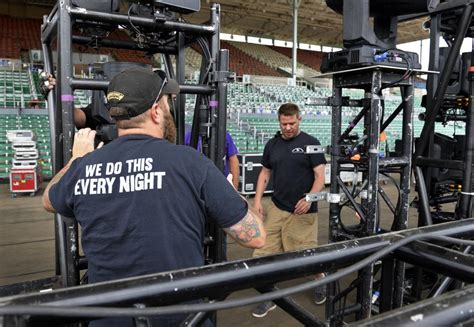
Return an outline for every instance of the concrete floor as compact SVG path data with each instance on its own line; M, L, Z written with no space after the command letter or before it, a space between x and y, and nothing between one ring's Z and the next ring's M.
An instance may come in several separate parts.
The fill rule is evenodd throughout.
M20 195L15 198L10 197L8 184L0 184L0 286L54 276L54 229L53 216L42 209L41 202L41 195L45 185L36 196ZM267 317L258 319L251 316L253 306L221 311L218 314L218 326L225 326L291 326L301 326L298 322L279 308L269 313ZM297 302L320 318L324 319L324 305L320 306L314 304L312 298L312 291L297 294L293 297ZM328 203L320 203L319 239L321 244L327 243L328 233ZM251 257L251 251L240 246L229 240L228 251L229 260L233 260ZM381 215L382 219L381 226L388 229L391 224L391 214L386 206L382 204ZM231 298L239 298L257 294L256 290L246 290L232 294ZM396 190L391 184L382 185L392 199L396 202ZM410 225L415 226L417 214L416 209L410 209ZM353 213L349 210L342 212L346 223L355 218ZM282 287L293 285L309 280L303 278L298 280L290 281L281 284ZM271 197L265 197L265 202L269 201ZM350 297L348 305L354 298ZM347 279L343 284L345 284L351 280Z

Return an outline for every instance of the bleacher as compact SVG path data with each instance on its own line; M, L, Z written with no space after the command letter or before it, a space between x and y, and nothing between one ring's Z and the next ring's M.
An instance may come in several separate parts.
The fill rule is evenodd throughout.
M20 71L0 70L0 108L19 108L17 107L25 108L29 107L30 101L37 95L32 76L28 71Z
M186 49L186 58L185 56L186 65L193 70L198 71L200 68L202 59L202 55L197 51L193 48L191 47Z
M310 89L302 86L272 85L260 81L254 84L234 83L228 84L227 110L229 117L227 126L241 153L255 153L262 152L265 144L279 129L276 113L281 103L292 102L300 106L303 115L302 130L318 138L323 145L329 145L331 132L331 107L311 106L307 99L326 97L332 95L332 90L327 88ZM37 133L42 151L43 167L47 177L51 175L49 127L45 109L40 116L23 113L12 115L11 110L35 107L40 109L47 108L44 99L38 92L39 82L38 73L27 70L0 70L0 141L2 145L0 155L0 178L7 176L12 154L11 148L6 142L5 134L7 129L31 128ZM291 49L252 44L222 41L221 48L230 50L230 69L238 75L270 76L267 80L277 77L286 77L291 63ZM40 49L40 20L15 18L0 15L0 57L19 59L22 49ZM316 76L323 53L298 49L298 67ZM118 60L151 63L150 58L137 51L102 48L99 53L109 55ZM187 77L195 78L193 72L199 70L201 63L200 47L196 45L186 50L186 61ZM386 130L388 146L393 151L395 140L401 138L401 114ZM461 134L465 131L461 124L443 126L437 122L436 131L448 135ZM84 108L90 101L90 91L75 90L74 95L75 106ZM418 96L415 104L414 125L414 135L418 136L424 124L416 118L421 110ZM347 126L360 109L343 108L343 129ZM384 118L387 118L399 103L398 99L393 100L387 99ZM186 95L187 120L194 109L195 95ZM344 95L355 99L364 97L360 90L344 90ZM125 31L115 31L109 38L123 40L129 39ZM97 53L95 49L76 46L75 51ZM362 136L362 125L353 130ZM30 33L36 29L39 33Z
M0 57L7 58L19 58L22 49L41 49L40 32L41 20L37 19L22 19L4 15L0 15ZM32 31L38 31L38 33L32 33Z
M299 105L303 115L301 127L305 132L318 138L322 145L330 145L332 107L314 106L307 104L307 99L326 97L331 94L331 90L322 88L312 90L299 86L295 87L276 85L245 85L241 83L235 83L229 87L228 111L231 121L237 126L239 131L244 132L246 136L238 147L241 152L261 152L267 141L279 130L278 119L276 113L278 108L282 103L291 102ZM400 113L386 130L387 140L389 151L395 151L395 140L401 138L402 115ZM413 117L414 135L419 137L424 123L418 120L418 114L425 110L420 107L421 97L415 97L415 111ZM344 108L342 114L342 130L346 128L360 110L356 108ZM384 118L386 118L395 110L399 103L399 99L393 99L387 98L385 102L385 113ZM364 93L360 90L349 90L345 89L343 95L355 99L362 98ZM454 126L444 126L438 123L436 127L436 132L442 132L447 135L453 135ZM361 122L352 132L363 135L363 126Z
M253 58L271 67L276 70L283 71L290 74L292 65L291 59L284 55L266 46L259 45L255 44L246 43L232 42L231 45L232 45ZM310 76L314 76L318 75L318 71L302 64L298 62L297 68L302 70L304 75Z
M121 49L111 48L100 48L99 53L104 54L108 54L112 56L115 60L120 61L138 62L147 64L151 64L153 63L149 56L146 56L143 52L139 51ZM115 30L108 38L112 40L125 41L129 41L130 39L126 32L122 30ZM89 49L94 52L98 52L94 49ZM76 46L76 51L80 50Z
M301 127L305 132L318 138L322 145L329 145L331 141L331 119L332 107L313 106L306 103L309 98L329 97L333 90L325 88L318 88L313 90L300 86L295 87L278 85L256 85L240 83L233 83L228 85L227 111L229 116L227 127L241 153L261 153L266 143L279 129L277 110L282 103L289 102L297 103L300 107L303 115ZM402 115L400 114L386 130L387 140L389 151L395 151L395 140L401 138ZM420 105L421 99L418 95L415 99L415 111L413 116L414 130L414 135L419 137L424 123L418 120L418 114L424 110ZM345 129L359 112L359 108L344 108L342 114L342 129ZM389 98L385 102L385 119L395 110L399 103L399 98ZM186 103L188 124L191 123L192 110L194 110L194 98L187 94ZM363 92L359 90L344 89L343 96L349 96L354 99L359 99L363 97ZM449 135L453 134L454 127L437 124L436 131ZM363 135L363 124L359 123L352 133Z
M250 55L246 52L237 47L235 42L233 43L222 41L221 44L221 49L229 49L230 65L230 70L236 73L237 76L242 76L245 74L267 76L275 76L282 77L283 75L266 63L261 61L255 60L253 56Z
M331 93L331 89L319 88L313 90L300 86L295 87L278 85L256 85L240 83L230 83L228 87L228 129L231 133L241 153L257 153L262 152L265 144L279 129L278 121L276 113L280 105L285 102L293 102L299 105L303 114L302 130L318 138L323 145L329 145L331 132L331 107L312 106L307 103L308 99L313 98L328 97ZM16 115L4 114L0 112L1 140L5 141L5 134L7 129L33 128L40 138L40 142L45 150L42 156L47 178L51 169L49 153L49 128L46 115ZM4 86L3 93L6 99L14 100L3 100L4 108L27 108L25 99L31 92L31 79L29 71L17 72L8 72L2 71L0 81ZM389 149L393 152L395 140L401 138L401 114L389 127L386 132ZM1 169L3 173L0 177L5 177L11 160L12 151L9 149L9 145L4 142L2 149L2 164ZM463 126L436 124L436 131L449 135L463 133ZM89 103L89 95L87 91L75 90L75 106L84 107ZM415 137L420 134L423 123L416 118L422 110L420 106L420 97L416 97L414 120ZM357 113L359 109L343 108L343 130ZM385 104L385 119L397 107L399 100L386 99ZM344 95L355 99L363 97L363 93L359 90L344 90ZM194 108L195 95L186 95L186 107L189 114ZM353 131L362 136L362 126L360 125ZM14 102L16 98L24 100ZM28 86L23 89L23 84Z
M322 52L299 49L297 51L297 61L317 71L320 71L320 68L324 54ZM293 57L292 52L292 48L281 47L273 46L271 49L280 53L286 56L291 59Z

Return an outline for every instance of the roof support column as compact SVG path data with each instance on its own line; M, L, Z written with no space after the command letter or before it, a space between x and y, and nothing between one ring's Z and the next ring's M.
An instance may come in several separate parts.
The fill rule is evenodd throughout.
M298 9L300 5L301 1L302 0L289 0L289 3L292 3L293 15L293 43L292 64L292 76L294 85L296 85L297 60L298 35Z

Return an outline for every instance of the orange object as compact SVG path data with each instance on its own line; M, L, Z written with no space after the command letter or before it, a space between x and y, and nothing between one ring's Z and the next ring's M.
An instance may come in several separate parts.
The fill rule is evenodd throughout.
M360 160L361 156L358 154L357 154L353 156L352 155L351 160L355 160L356 161Z
M386 141L387 139L386 133L385 132L381 132L383 133L380 133L380 141Z

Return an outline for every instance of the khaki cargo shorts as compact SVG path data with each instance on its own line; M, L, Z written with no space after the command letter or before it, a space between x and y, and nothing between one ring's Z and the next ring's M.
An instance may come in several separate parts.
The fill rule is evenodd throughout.
M267 235L265 244L263 248L254 250L253 257L265 256L285 252L316 247L317 245L318 213L311 213L303 215L296 215L286 211L283 211L276 207L272 201L270 201L264 223Z

